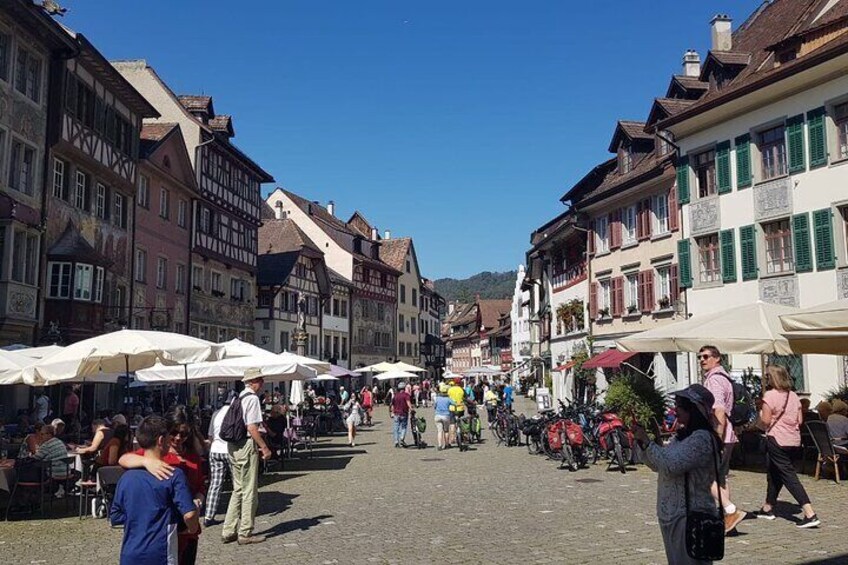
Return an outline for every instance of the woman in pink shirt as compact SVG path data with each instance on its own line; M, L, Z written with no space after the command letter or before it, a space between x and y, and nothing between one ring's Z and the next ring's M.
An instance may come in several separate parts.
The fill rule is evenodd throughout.
M811 528L819 525L820 521L813 509L808 495L799 480L791 460L790 452L801 446L800 429L803 418L801 403L796 393L792 391L792 379L784 367L770 364L767 368L767 391L759 403L759 416L766 433L767 471L767 492L765 502L760 510L754 513L756 517L771 520L776 519L773 510L781 490L785 486L803 509L804 518L796 525L800 528Z

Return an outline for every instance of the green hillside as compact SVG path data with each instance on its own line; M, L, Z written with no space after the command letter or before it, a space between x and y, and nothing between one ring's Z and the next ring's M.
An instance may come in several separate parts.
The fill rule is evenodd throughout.
M481 299L511 299L513 295L517 271L511 271L499 273L485 271L464 279L445 278L434 280L436 289L447 301L471 302L478 293Z

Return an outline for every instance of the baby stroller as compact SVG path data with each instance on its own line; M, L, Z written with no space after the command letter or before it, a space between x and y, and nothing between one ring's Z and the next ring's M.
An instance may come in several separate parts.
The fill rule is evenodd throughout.
M426 430L426 419L423 417L416 417L414 410L411 414L410 425L415 448L421 449L426 448L427 444L423 439L423 434Z

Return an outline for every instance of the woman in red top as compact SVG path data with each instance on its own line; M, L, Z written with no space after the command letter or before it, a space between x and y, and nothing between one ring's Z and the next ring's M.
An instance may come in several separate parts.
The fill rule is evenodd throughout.
M205 478L202 465L203 442L191 416L184 406L174 406L166 416L170 432L170 448L168 453L163 455L162 460L144 458L143 450L121 456L119 464L125 468L144 468L157 477L169 476L172 468L180 468L184 473L198 509L202 509L205 499ZM178 537L178 565L195 565L197 555L199 530L193 534L180 530Z

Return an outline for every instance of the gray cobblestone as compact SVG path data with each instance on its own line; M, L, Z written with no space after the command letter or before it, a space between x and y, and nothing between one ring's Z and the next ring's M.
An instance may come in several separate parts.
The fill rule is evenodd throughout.
M643 466L623 476L600 465L573 473L557 469L554 463L528 455L525 448L497 447L492 440L464 454L454 449L438 453L430 425L427 434L432 447L422 450L391 448L391 427L384 409L378 410L378 425L361 433L356 448L347 448L344 438L321 439L313 458L288 462L283 472L272 472L263 477L256 531L270 535L266 544L244 547L220 544L220 525L203 531L198 562L213 565L289 563L377 565L447 563L590 563L645 564L666 562L654 511L656 476ZM846 487L802 477L824 525L817 530L799 530L787 518L797 507L790 503L779 505L780 518L774 522L747 520L739 526L739 536L727 538L727 563L848 563L846 507ZM116 563L122 531L110 529L105 521L49 518L0 523L0 563L90 565ZM757 509L765 492L764 474L734 471L731 483L736 503L743 509Z

